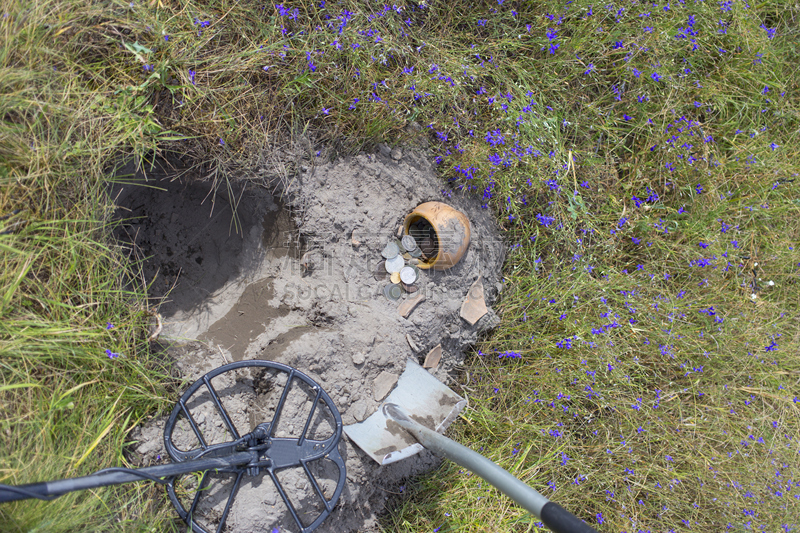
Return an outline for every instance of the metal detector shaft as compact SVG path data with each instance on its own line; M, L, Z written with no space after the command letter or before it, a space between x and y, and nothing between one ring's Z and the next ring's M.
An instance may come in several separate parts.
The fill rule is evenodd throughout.
M521 481L492 461L476 452L414 421L396 405L387 403L383 408L385 414L411 433L425 448L466 468L478 475L515 501L519 505L540 519L550 529L556 533L598 533L593 528L557 504L551 501L534 489Z
M87 476L56 481L35 483L16 486L0 485L0 503L31 498L48 499L62 495L69 492L145 480L160 481L160 478L168 478L188 473L246 465L258 457L258 453L251 451L243 451L220 457L194 459L181 462L135 469L121 468L109 468Z

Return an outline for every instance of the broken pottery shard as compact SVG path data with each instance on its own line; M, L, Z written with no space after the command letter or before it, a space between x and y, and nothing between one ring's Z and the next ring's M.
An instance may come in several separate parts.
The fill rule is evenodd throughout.
M485 302L482 281L482 276L479 276L470 288L460 310L460 316L471 325L473 325L488 312Z
M425 300L425 296L423 292L416 292L414 297L409 298L402 303L398 308L398 313L406 319L414 309L419 304Z
M399 377L398 375L390 372L382 371L374 381L373 386L374 399L379 402L385 398L393 388Z
M409 345L413 352L418 352L419 350L418 346L417 346L412 337L410 334L406 334L406 339Z
M424 368L434 369L438 366L442 356L442 348L440 344L430 350L425 359L423 365Z

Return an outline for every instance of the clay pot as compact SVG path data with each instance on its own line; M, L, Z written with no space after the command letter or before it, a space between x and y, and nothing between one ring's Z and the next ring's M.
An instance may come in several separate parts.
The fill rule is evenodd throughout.
M404 218L403 233L415 237L417 244L423 254L420 258L419 269L445 270L457 264L466 252L469 245L471 233L469 220L463 213L446 204L439 202L426 202L418 206Z

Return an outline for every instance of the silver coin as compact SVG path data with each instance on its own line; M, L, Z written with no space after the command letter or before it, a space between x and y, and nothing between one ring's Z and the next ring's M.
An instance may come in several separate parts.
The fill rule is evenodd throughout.
M414 268L409 266L406 266L401 269L400 274L401 281L405 284L409 285L414 283L417 278L417 273Z
M386 259L391 259L399 254L399 247L393 242L389 242L384 248L380 254Z
M403 256L398 255L385 261L385 265L386 271L390 273L399 272L405 266L405 262Z
M409 252L412 257L417 258L421 256L422 252L420 248L418 247L416 247L416 248L410 251Z
M397 301L401 296L403 291L399 285L391 284L384 287L383 291L385 296L389 299L393 301Z
M405 250L410 252L417 248L416 242L413 236L409 235L404 235L402 238L402 245Z

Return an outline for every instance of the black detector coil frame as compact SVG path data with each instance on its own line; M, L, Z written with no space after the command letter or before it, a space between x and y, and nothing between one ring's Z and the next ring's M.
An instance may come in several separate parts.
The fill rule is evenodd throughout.
M309 533L318 527L332 512L344 488L346 477L345 463L338 450L343 428L341 417L330 396L313 380L301 371L277 362L258 360L247 360L224 365L207 373L189 387L171 413L164 430L164 443L173 463L136 469L122 468L109 468L84 477L16 486L0 485L0 503L31 498L50 500L69 492L148 479L166 485L170 499L182 519L197 533L210 533L208 529L197 522L195 512L209 482L209 472L228 473L235 475L234 483L215 532L221 533L244 476L259 476L263 471L268 475L287 507L296 525L302 533ZM248 368L267 369L287 374L286 381L272 419L259 424L245 435L240 435L210 380L224 373ZM302 468L325 509L310 523L305 526L275 473L288 468ZM272 435L285 403L290 389L295 379L303 382L315 397L301 435L296 438L276 437ZM233 436L231 441L208 445L187 405L195 394L207 391L229 434ZM322 489L309 468L309 464L321 460L331 460L338 468L338 480L330 498L326 498ZM333 432L328 438L321 440L307 438L310 425L319 405L325 405L333 419ZM176 483L181 476L196 472L203 473L190 507L186 510L176 492ZM181 414L186 418L199 444L199 448L181 451L173 440L176 425Z

